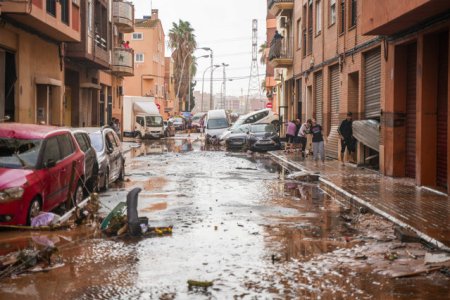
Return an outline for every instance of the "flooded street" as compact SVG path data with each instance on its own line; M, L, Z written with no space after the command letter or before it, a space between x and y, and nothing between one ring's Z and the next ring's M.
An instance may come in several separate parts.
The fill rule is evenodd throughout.
M150 142L131 149L127 156L125 181L114 185L100 196L104 215L126 198L127 191L134 187L141 187L138 209L139 215L148 217L150 226L173 226L173 235L153 238L107 238L95 227L84 225L75 229L47 232L0 232L0 255L30 246L41 247L50 243L57 247L62 266L47 272L20 275L0 281L0 299L258 299L448 299L450 292L450 278L438 272L412 277L393 279L392 274L410 266L414 260L421 260L426 250L421 244L404 245L395 239L393 225L371 214L357 214L358 219L350 225L342 216L347 209L322 192L316 184L302 183L288 179L289 171L272 160L268 155L226 152L218 148L205 149L198 135ZM214 282L211 288L188 288L187 280ZM395 262L384 259L383 254L394 249L400 257Z

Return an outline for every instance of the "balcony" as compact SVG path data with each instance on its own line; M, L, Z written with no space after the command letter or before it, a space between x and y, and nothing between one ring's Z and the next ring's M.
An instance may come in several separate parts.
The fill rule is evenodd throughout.
M268 3L268 10L275 16L276 16L282 11L290 11L294 9L294 0L269 0Z
M80 9L78 1L64 0L57 1L53 0L0 0L2 17L3 15L35 31L45 35L53 40L61 42L79 42L81 38L80 35Z
M291 38L285 39L287 38L281 38L283 39L277 38L279 39L273 39L270 46L269 59L271 65L275 68L287 68L293 66L293 39Z
M121 33L130 33L134 31L134 7L131 2L119 1L113 1L113 21L116 26Z
M392 35L407 29L436 16L446 13L450 8L450 1L430 0L420 0L410 1L404 0L400 1L384 0L376 1L361 1L362 9L362 13L360 18L361 22L361 30L364 35Z
M132 49L120 48L114 48L113 52L112 71L115 75L124 77L129 76L134 76L134 52Z

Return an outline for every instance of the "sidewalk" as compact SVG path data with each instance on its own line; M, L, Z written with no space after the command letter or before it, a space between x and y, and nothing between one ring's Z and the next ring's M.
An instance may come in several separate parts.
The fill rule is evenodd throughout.
M424 188L416 187L412 179L402 178L394 178L381 175L374 171L362 168L357 168L353 165L342 166L338 160L327 160L324 166L321 162L316 168L312 158L302 159L298 153L288 154L280 151L270 153L275 159L296 169L320 173L320 185L323 190L339 200L359 206L363 206L401 226L412 230L418 234L422 239L443 249L450 250L450 197Z

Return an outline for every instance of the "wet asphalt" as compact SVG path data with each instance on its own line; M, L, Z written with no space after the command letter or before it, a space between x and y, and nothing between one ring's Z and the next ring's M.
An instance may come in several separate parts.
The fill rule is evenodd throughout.
M62 266L52 271L21 275L0 281L0 299L393 299L399 298L410 299L414 295L439 298L448 296L448 282L444 279L434 280L429 278L398 280L389 280L378 274L371 267L356 271L346 268L334 268L320 267L320 261L312 261L319 256L355 246L345 240L358 234L342 224L340 216L344 208L326 195L315 184L294 182L286 178L289 171L276 163L267 155L224 151L221 147L205 148L203 140L196 134L133 145L126 159L126 181L115 184L107 191L101 194L102 213L106 214L118 203L125 200L127 191L134 187L141 187L138 209L139 215L148 217L150 226L174 226L172 235L152 238L107 238L95 227L85 225L74 229L52 232L0 232L0 254L30 246L39 247L49 241L59 248ZM188 288L187 280L214 282L210 288Z

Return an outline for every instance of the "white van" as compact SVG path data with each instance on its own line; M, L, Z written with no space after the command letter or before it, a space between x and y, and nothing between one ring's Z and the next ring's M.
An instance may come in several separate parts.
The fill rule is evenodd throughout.
M152 138L159 138L164 137L164 132L163 119L159 112L159 110L154 102L154 97L144 97L124 96L123 109L123 129L125 137Z
M274 114L271 109L266 108L261 110L255 111L239 117L235 123L234 123L232 128L237 128L244 124L251 124L266 123L264 124L270 123L277 127L279 120L278 115ZM225 130L220 137L220 141L224 143L231 133L231 127L230 130Z
M228 115L226 111L222 109L217 110L212 110L207 113L205 124L205 132L207 143L212 137L218 140L221 135L230 127L230 120Z

